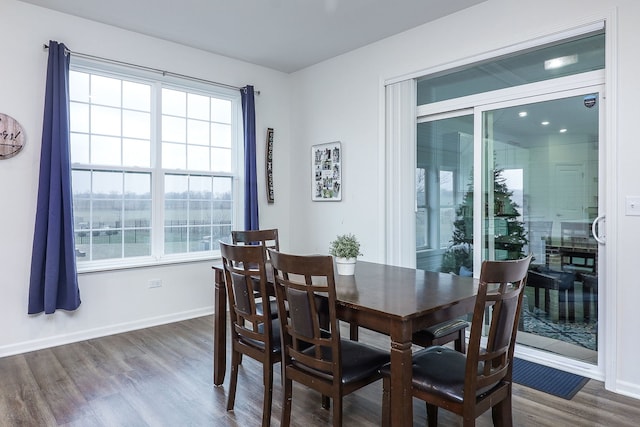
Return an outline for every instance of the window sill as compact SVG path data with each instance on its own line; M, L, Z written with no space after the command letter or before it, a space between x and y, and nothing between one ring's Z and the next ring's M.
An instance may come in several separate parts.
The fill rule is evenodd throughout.
M160 258L148 257L133 258L125 260L120 259L116 261L112 260L84 262L77 262L77 271L79 275L101 272L141 268L158 267L176 264L193 263L208 261L213 262L220 259L220 255L219 251L214 251L196 255L192 254L165 256Z

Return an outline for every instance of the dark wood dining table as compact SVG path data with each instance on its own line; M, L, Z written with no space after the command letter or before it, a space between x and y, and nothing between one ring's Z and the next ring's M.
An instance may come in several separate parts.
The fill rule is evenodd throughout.
M368 262L357 261L355 276L336 275L337 313L339 319L355 326L362 327L388 335L391 341L390 349L391 359L391 426L413 426L413 415L411 385L412 373L412 336L415 331L472 312L479 282L472 278ZM224 381L226 366L226 349L227 307L224 275L221 264L213 266L215 283L214 298L214 385L221 385Z

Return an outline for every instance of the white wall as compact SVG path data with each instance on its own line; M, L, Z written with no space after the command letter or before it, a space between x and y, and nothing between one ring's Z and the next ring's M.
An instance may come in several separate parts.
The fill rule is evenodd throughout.
M637 317L640 288L637 283L636 255L640 233L640 217L624 216L624 195L640 195L640 170L637 166L640 152L635 126L638 113L640 58L637 53L640 4L637 0L541 0L534 2L507 0L489 0L474 7L303 70L293 75L292 118L291 123L292 159L302 159L291 164L291 176L300 178L291 183L292 213L291 234L305 237L292 242L296 251L325 253L329 242L337 233L352 232L362 238L364 259L384 262L384 150L384 115L383 82L423 70L434 69L526 41L563 31L597 20L617 16L617 24L611 20L608 35L617 42L617 61L609 71L607 92L610 112L618 112L606 122L607 178L603 178L609 190L600 204L607 209L607 253L615 255L606 261L607 288L599 298L608 305L607 332L600 337L612 344L602 353L610 357L606 362L609 389L640 398L640 366L636 360L639 333ZM310 202L310 174L307 160L310 145L337 140L343 142L343 201L339 203Z
M32 240L34 227L47 57L42 45L52 40L65 43L71 50L239 86L251 84L262 93L256 97L258 158L264 159L266 127L275 128L275 165L276 204L267 205L264 181L259 186L261 226L281 228L283 249L288 247L288 204L289 122L289 76L282 73L51 11L12 0L1 0L0 5L3 38L0 71L0 112L10 115L21 123L27 135L27 144L18 156L0 162L0 224L4 224L0 240L0 268L2 272L0 306L0 356L209 313L213 311L213 278L210 262L191 263L99 273L81 274L79 280L82 304L76 312L59 311L51 315L27 316L27 303ZM162 279L162 288L148 289L150 279ZM264 176L264 161L258 161L258 176Z

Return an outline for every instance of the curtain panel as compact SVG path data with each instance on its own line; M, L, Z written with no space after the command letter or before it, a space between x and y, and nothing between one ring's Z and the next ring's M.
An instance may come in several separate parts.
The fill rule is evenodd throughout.
M259 230L258 217L257 173L256 160L256 141L255 118L254 90L253 86L249 85L240 89L243 115L244 144L245 158L245 177L244 200L244 222L245 230Z
M28 314L44 313L49 314L54 313L56 309L75 310L81 304L77 278L73 224L70 156L69 113L69 52L64 44L50 40L47 73L38 192L29 289Z

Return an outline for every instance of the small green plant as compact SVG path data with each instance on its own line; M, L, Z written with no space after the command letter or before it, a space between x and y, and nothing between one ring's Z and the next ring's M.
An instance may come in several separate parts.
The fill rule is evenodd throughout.
M330 242L329 253L335 257L350 258L355 258L360 255L363 255L360 252L360 244L356 237L352 234L346 234L342 235L338 235L334 241Z

